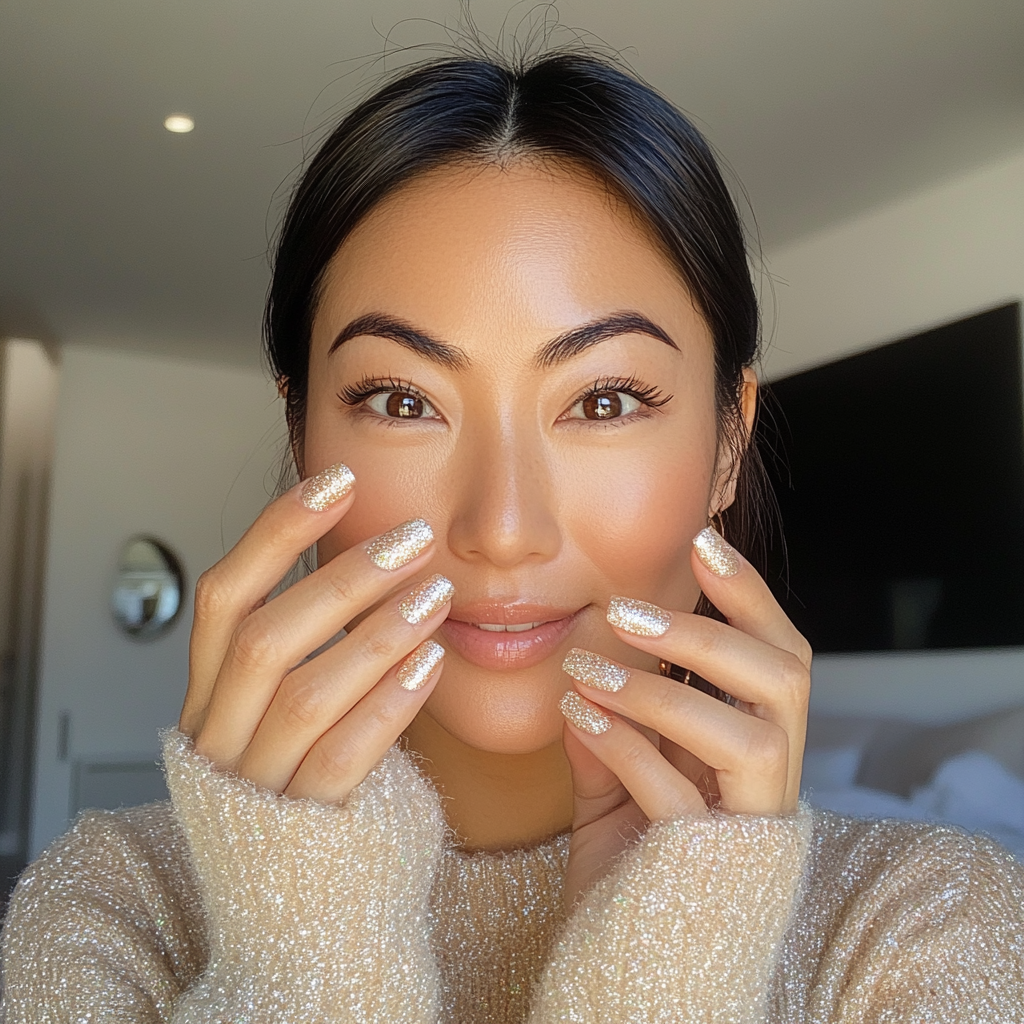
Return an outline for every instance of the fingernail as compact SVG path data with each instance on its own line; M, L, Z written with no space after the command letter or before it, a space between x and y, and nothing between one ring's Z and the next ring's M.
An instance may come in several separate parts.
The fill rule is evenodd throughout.
M433 539L433 534L429 525L423 519L415 519L400 525L377 538L367 546L367 552L372 561L379 567L387 571L394 571L402 567L418 555Z
M575 691L567 691L561 699L559 707L563 715L574 725L581 730L594 735L599 735L611 728L612 720L595 706Z
M429 679L444 657L445 649L438 643L429 639L419 645L406 657L399 670L397 676L399 684L406 690L413 691L420 689Z
M574 679L585 684L605 691L618 692L629 679L629 671L601 656L583 649L573 648L568 653L562 665L563 670Z
M671 617L669 613L656 605L638 600L620 597L611 597L606 617L611 624L625 631L639 636L654 637L663 635L668 629L671 623Z
M399 611L410 624L416 625L429 618L453 598L455 588L451 581L443 575L436 574L429 577L414 588L399 604Z
M337 503L350 492L355 482L354 474L346 465L339 463L324 470L306 481L301 490L301 500L306 507L314 511L323 511Z
M706 527L693 539L693 545L701 562L714 574L720 577L729 577L734 575L739 571L740 565L735 549L725 541L721 535L711 527Z

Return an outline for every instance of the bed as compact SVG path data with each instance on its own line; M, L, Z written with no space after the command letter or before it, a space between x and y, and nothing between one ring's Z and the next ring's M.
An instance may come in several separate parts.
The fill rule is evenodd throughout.
M936 726L894 719L811 714L809 722L801 790L805 800L816 806L859 817L885 817L944 822L987 833L1024 861L1024 705L961 721Z

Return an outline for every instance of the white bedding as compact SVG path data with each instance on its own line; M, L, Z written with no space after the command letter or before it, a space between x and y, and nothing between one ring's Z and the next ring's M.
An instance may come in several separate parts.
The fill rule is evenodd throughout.
M1024 861L1024 782L989 755L977 750L967 750L944 761L928 784L914 789L910 799L854 784L861 753L859 747L840 747L808 751L804 761L803 796L811 805L858 817L886 817L949 823L989 834Z

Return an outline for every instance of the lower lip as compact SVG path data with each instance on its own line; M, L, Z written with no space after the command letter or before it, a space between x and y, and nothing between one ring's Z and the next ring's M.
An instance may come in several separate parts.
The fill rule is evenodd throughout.
M494 670L512 670L533 667L549 657L571 632L578 613L519 632L499 632L484 630L465 622L449 619L444 622L439 630L448 647L469 662L482 668Z

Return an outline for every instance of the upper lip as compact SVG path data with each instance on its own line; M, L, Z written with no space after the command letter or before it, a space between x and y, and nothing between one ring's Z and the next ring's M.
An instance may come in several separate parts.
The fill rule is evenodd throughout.
M520 602L480 601L455 605L449 615L449 619L472 624L486 623L508 625L521 625L529 623L542 623L560 620L573 615L581 609L577 607L564 607Z

